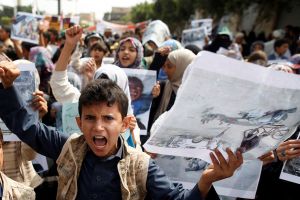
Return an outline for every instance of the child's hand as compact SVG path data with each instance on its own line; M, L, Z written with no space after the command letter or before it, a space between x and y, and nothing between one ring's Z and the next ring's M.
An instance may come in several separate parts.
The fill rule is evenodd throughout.
M13 62L4 60L2 61L0 61L0 78L2 82L4 88L8 88L12 86L15 79L20 75L20 71Z
M241 153L238 150L236 154L235 154L228 148L227 147L226 151L228 155L228 160L226 160L218 149L214 151L217 157L217 159L213 153L210 153L210 157L212 161L212 163L203 173L201 178L198 183L198 187L204 197L205 197L209 190L213 182L221 180L229 177L233 175L235 170L240 167L243 162L243 158Z
M95 60L92 58L86 62L84 66L84 73L88 79L89 81L93 80L94 75L97 68Z
M137 123L137 121L134 115L129 115L130 119L129 124L129 128L132 133Z
M83 31L83 30L80 26L76 26L76 25L66 30L65 34L66 38L66 44L68 44L74 46L77 44L77 43L81 38Z
M279 146L276 150L277 155L279 160L284 161L295 158L300 156L300 141L299 139L297 140L289 140L282 143Z
M153 98L155 98L159 96L160 92L160 86L159 81L157 81L152 90L152 94Z
M34 97L32 101L32 106L35 110L39 111L39 117L42 118L48 111L48 109L47 102L43 96L44 94L43 92L38 90L39 91L34 92L33 95Z
M167 55L172 51L171 47L167 46L163 46L165 47L161 47L157 50L161 55L165 56L163 55Z

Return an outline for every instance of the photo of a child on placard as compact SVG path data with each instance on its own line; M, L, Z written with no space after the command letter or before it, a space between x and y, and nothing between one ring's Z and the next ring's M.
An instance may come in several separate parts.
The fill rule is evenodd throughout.
M141 130L141 134L144 135L146 134L147 126L148 124L149 112L152 100L151 90L154 85L156 81L156 71L137 69L125 69L125 73L127 74L129 83L129 87L131 98L131 103L134 115L136 117L137 123L139 127Z

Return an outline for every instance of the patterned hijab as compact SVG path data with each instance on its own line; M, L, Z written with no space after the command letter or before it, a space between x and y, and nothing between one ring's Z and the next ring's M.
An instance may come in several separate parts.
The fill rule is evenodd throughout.
M116 53L115 60L114 64L122 68L125 68L122 65L118 56L121 47L125 42L130 41L133 46L135 47L137 54L136 58L133 64L127 67L128 68L138 68L142 69L143 67L142 68L143 51L143 47L141 43L138 39L132 37L128 37L120 41L119 47L117 48Z
M133 114L133 111L131 107L131 100L129 88L128 78L124 70L117 66L112 64L104 64L104 65L97 69L94 75L94 80L100 78L104 75L111 80L117 83L117 84L124 92L128 98L128 113L126 114Z

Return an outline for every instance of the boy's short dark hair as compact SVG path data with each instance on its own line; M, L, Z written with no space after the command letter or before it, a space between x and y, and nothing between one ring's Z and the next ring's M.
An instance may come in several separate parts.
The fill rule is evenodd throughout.
M89 49L90 52L94 50L98 50L104 52L104 54L106 54L108 50L107 49L105 45L101 42L100 41L95 43L90 47L90 51Z
M0 146L1 148L4 142L3 139L3 134L1 128L0 129Z
M78 104L79 114L81 118L82 111L82 107L102 102L107 102L107 106L112 106L116 103L123 118L127 116L128 106L128 99L124 92L116 83L109 79L97 79L88 84L83 90L79 99L79 106Z
M277 47L281 47L283 44L289 44L288 40L284 39L279 39L275 41L274 46L274 51Z

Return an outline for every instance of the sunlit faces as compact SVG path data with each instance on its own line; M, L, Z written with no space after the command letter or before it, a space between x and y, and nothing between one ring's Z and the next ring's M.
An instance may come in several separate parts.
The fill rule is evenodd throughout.
M83 133L87 143L95 155L101 157L109 157L117 152L117 148L118 138L120 133L125 131L128 127L128 118L121 119L122 117L117 104L110 106L107 105L107 102L101 102L91 105L82 107L82 113L81 118L79 117L76 118L77 123L82 132Z
M137 51L135 47L131 41L129 40L127 41L125 41L120 47L120 51L118 53L118 57L122 66L125 67L127 67L133 64L134 64L135 61L137 57Z
M172 78L174 75L176 71L176 67L175 65L171 63L169 59L167 59L163 66L163 70L164 70L169 80L172 80Z

